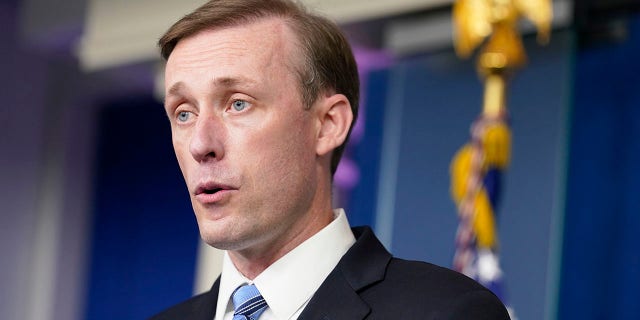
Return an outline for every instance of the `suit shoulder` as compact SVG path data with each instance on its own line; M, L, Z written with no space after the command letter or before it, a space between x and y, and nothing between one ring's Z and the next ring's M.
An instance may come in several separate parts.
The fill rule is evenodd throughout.
M509 319L506 309L499 299L490 291L472 279L455 271L429 263L392 258L388 265L384 279L368 288L362 292L362 297L373 305L379 306L374 311L378 316L374 318L384 318L390 315L401 315L405 312L409 312L406 316L416 312L424 315L428 318L438 319L442 318L451 319Z
M479 290L488 290L474 280L464 275L453 270L429 263L420 261L413 261L396 258L392 258L387 269L386 279L394 281L398 281L407 285L423 285L428 282L432 287L438 287L440 294L448 292L455 294L468 291ZM443 289L447 292L442 292Z
M195 319L199 315L203 313L214 315L216 302L210 291L194 296L163 311L151 317L149 320Z

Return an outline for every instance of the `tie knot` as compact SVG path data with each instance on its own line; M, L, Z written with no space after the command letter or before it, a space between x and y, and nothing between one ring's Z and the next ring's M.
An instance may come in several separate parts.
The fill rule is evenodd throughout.
M234 305L234 315L233 320L256 320L267 307L267 303L258 290L255 285L244 285L236 289L232 296L232 300Z

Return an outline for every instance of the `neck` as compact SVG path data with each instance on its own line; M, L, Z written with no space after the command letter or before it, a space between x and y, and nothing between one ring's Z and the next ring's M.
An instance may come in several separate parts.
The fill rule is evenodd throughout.
M334 218L331 200L331 184L330 179L319 184L316 194L308 210L284 229L282 233L276 235L270 239L263 239L258 243L239 250L229 250L229 255L237 270L250 280L254 279L266 269L281 258L317 233L332 222Z
M237 270L250 280L254 279L270 266L281 258L317 233L333 221L333 211L331 210L323 214L315 215L313 221L300 222L304 228L294 234L290 234L287 238L256 247L234 251L229 251L229 255ZM298 230L298 227L293 228Z

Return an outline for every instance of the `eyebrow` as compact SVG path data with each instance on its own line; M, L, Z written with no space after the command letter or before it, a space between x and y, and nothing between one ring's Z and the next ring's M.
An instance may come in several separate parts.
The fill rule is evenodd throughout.
M185 89L185 84L181 81L179 81L171 86L167 91L167 92L164 98L164 102L165 108L167 105L167 99L171 98L175 96L180 96Z
M184 89L185 84L181 81L172 85L167 92L167 96L180 95L180 94Z
M246 84L253 85L257 83L255 80L241 76L235 77L226 77L222 77L214 78L213 82L214 86L219 86L223 87L228 88L234 87L242 84ZM180 81L172 85L167 91L164 101L166 106L167 97L168 98L175 96L179 96L183 95L183 91L186 90L184 82Z
M233 87L244 83L245 84L253 84L257 83L257 81L244 77L240 76L238 77L221 77L215 78L214 77L213 84L217 86L228 87Z

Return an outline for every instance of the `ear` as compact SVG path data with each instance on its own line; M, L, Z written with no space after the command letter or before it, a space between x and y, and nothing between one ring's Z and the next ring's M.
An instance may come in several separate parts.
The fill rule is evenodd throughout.
M346 138L353 120L353 115L349 101L343 94L335 94L321 99L317 107L318 117L320 125L316 147L316 151L317 155L321 156L329 154L344 142Z

